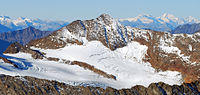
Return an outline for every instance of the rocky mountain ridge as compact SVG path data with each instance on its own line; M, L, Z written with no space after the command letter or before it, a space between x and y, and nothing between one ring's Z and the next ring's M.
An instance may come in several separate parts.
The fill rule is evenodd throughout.
M96 19L82 21L78 20L73 22L65 27L64 27L57 31L52 33L51 35L45 38L33 41L29 43L30 46L34 45L36 47L54 49L63 47L66 45L71 43L72 44L76 44L81 45L89 41L97 40L101 42L106 46L113 50L117 49L116 48L125 46L130 39L131 42L131 39L133 32L128 32L128 28L122 25L116 20L112 18L108 15L107 14L103 14ZM45 41L46 42L51 42L53 46L46 46L50 44L49 43L43 43L44 39Z
M126 27L122 25L116 20L106 14L103 14L96 19L81 21L77 21L73 22L67 26L55 32L51 35L47 37L38 40L32 41L27 45L32 46L39 48L50 49L59 49L71 44L75 44L82 45L88 41L96 40L101 42L105 46L113 50L126 46L129 42L134 41L138 42L143 45L147 46L148 48L146 56L143 60L149 62L155 68L159 70L164 70L164 71L168 70L177 71L181 72L184 81L189 83L196 80L200 79L200 71L198 70L199 66L199 50L198 46L200 45L199 38L200 38L200 34L196 33L192 35L182 34L172 34L168 33L149 30L146 30L129 27Z

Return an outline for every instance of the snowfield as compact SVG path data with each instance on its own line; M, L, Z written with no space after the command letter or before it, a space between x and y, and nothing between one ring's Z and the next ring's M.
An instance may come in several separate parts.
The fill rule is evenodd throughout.
M106 47L101 43L97 41L86 42L84 45L70 45L63 48L57 49L41 49L33 47L30 48L35 49L41 51L45 53L47 57L54 57L67 60L74 61L79 61L84 62L93 66L96 68L101 70L109 74L116 76L116 80L105 78L89 70L83 68L76 65L71 65L65 64L60 61L59 62L49 61L45 59L41 60L36 60L32 58L30 54L21 53L15 54L9 54L3 55L11 60L15 62L23 68L21 69L15 69L12 65L6 64L0 60L0 73L3 74L15 76L17 75L22 76L30 76L45 79L51 80L55 80L66 83L72 85L99 86L104 88L108 86L119 89L124 88L130 88L136 85L142 85L146 87L153 82L164 82L171 85L176 84L182 84L182 75L178 72L172 71L158 72L153 68L151 67L150 63L142 61L147 51L147 46L141 45L137 42L131 42L126 46L122 48L118 48L117 50L113 51Z

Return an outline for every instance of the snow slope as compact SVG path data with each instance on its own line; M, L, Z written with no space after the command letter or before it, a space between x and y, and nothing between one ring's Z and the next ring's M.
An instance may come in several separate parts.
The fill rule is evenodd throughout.
M109 79L105 78L94 73L93 72L75 65L70 65L62 63L62 61L56 62L52 61L48 61L44 59L42 60L36 60L30 57L32 56L24 53L12 54L6 54L7 58L15 62L23 68L21 69L17 69L13 67L2 62L0 62L0 73L10 75L31 76L46 79L55 80L73 85L85 85L105 87L110 86L118 89L123 88L129 88L136 85L143 85L147 87L150 83L155 82L159 82L161 81L170 84L179 84L183 82L181 80L182 78L180 74L181 73L169 71L161 72L157 72L153 69L149 63L145 63L142 59L146 53L147 47L143 45L141 45L137 42L131 42L126 46L122 48L119 48L114 51L112 51L108 48L98 41L91 41L86 43L83 45L70 45L63 48L57 49L41 49L33 47L31 48L34 49L39 50L46 53L46 56L50 57L54 57L68 60L73 61L73 60L85 62L109 74L112 74L116 76L117 80Z

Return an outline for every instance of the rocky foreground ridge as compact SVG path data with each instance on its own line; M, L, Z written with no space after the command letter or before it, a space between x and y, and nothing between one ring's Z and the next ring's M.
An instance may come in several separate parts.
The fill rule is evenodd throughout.
M172 86L161 82L157 83L153 83L148 86L148 88L146 88L143 86L138 85L133 87L129 89L121 89L119 90L112 88L109 87L105 89L97 87L93 87L75 86L71 86L64 83L61 83L56 81L52 81L25 76L25 77L18 76L14 77L5 75L0 75L0 94L3 95L200 95L200 82L198 81L197 81L190 83L185 83L179 86L178 85L174 85Z

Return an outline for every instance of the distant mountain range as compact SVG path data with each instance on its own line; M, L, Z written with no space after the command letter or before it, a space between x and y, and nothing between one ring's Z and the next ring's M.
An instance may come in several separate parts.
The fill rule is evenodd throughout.
M131 18L119 19L120 23L126 26L130 26L139 28L144 29L149 29L159 31L168 32L173 30L180 25L187 24L200 23L200 20L190 16L186 18L180 18L173 16L175 15L165 13L161 16L157 17L155 17L151 15L139 15L136 17Z
M131 18L127 18L119 19L119 22L124 25L143 29L149 29L157 31L167 32L171 32L175 31L174 29L181 25L188 24L200 23L200 20L191 16L190 16L186 18L180 18L173 16L175 15L165 13L161 16L157 17L150 15L147 14L143 15L139 15L135 17ZM43 31L54 31L68 24L68 22L64 21L49 21L38 19L31 19L22 17L16 18L18 19L13 19L8 16L0 16L0 32L4 32L20 30L24 29L30 26ZM176 32L179 33L188 33L184 31L185 32ZM193 33L195 31L189 31L189 33ZM183 27L182 25L181 27ZM190 30L189 28L188 30Z
M187 24L181 25L176 28L169 33L176 34L184 33L187 34L193 34L198 31L200 31L200 23L196 24L198 23L193 23L195 24Z
M50 34L51 33L53 32L51 31L42 31L38 29L36 29L30 26L30 27L20 30L7 32L1 33L0 34L0 40L3 40L11 43L16 42L17 42L23 45L27 44L29 41L41 38L46 36Z
M3 32L7 32L12 30L10 29L9 28L5 26L0 24L0 33Z
M39 29L43 31L54 31L62 27L67 25L68 23L69 22L63 21L50 21L38 19L31 19L22 17L16 18L18 19L13 19L8 16L0 16L0 32L5 32L19 30L32 26L33 27Z

